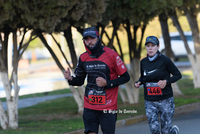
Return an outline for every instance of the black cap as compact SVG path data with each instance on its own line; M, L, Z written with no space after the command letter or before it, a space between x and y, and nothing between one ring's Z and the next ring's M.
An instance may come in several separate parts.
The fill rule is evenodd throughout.
M86 28L83 33L83 39L87 36L89 36L94 37L94 38L99 36L99 34L98 30L94 27L88 27L90 28Z
M153 36L148 36L146 39L145 45L150 42L156 45L159 45L159 41L157 37Z

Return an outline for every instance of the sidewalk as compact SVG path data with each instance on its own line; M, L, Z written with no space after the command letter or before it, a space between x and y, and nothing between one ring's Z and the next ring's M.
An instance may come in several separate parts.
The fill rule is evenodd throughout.
M19 99L18 102L18 109L32 106L37 104L41 102L44 102L48 100L51 100L59 98L67 97L71 97L72 95L70 92L69 94L65 94L53 95L49 95L41 97L36 97L23 99ZM6 102L2 102L3 107L6 111L7 109L7 104Z

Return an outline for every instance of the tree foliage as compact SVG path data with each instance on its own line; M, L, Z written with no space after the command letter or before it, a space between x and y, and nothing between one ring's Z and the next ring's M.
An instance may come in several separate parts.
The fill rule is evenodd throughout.
M20 16L24 24L24 25L29 26L34 29L40 29L43 31L53 32L57 24L61 22L61 19L67 16L69 12L78 1L79 0L45 0L41 1L33 0L19 0L16 2L14 2L15 4L22 12Z

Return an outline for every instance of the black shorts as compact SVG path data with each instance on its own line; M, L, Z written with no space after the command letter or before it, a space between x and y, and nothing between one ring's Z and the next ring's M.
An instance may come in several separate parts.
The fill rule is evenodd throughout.
M107 113L104 111L94 110L86 108L84 108L83 119L84 120L85 132L83 133L89 134L87 133L93 132L98 133L99 126L100 124L103 134L115 134L115 126L117 118L117 113L115 112L109 113L108 111Z

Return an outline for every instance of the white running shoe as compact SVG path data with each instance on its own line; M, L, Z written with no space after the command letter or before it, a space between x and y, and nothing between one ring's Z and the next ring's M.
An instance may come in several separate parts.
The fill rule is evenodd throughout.
M179 128L175 125L173 125L171 129L172 134L179 134Z

